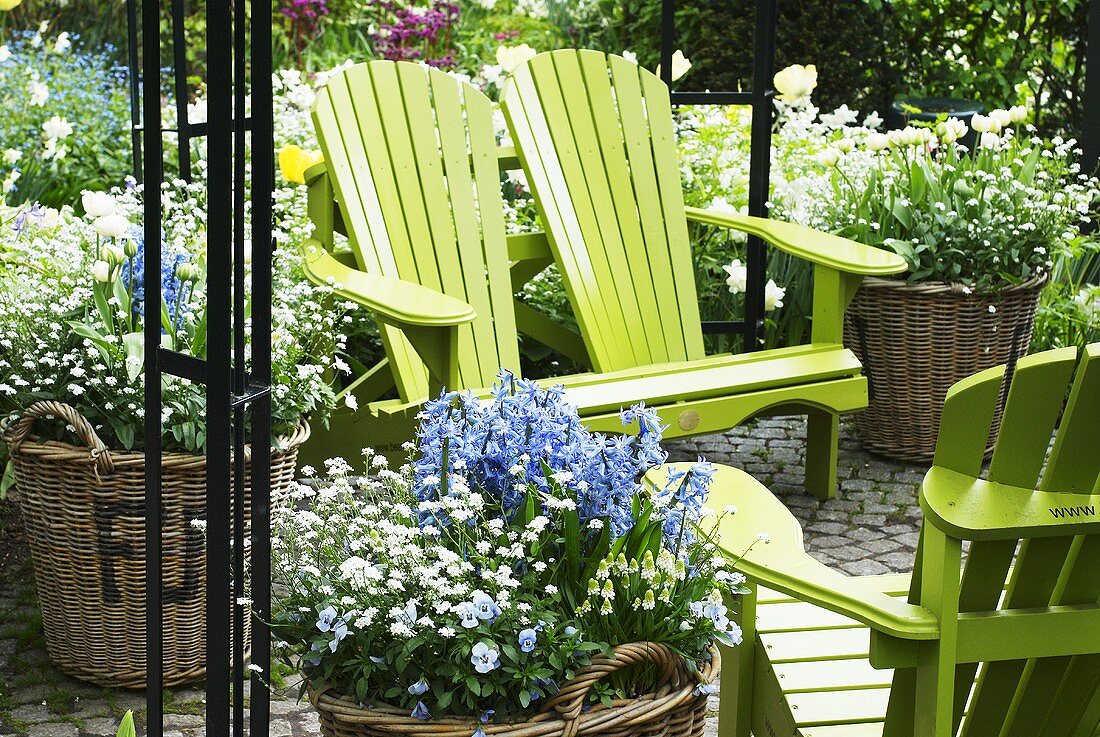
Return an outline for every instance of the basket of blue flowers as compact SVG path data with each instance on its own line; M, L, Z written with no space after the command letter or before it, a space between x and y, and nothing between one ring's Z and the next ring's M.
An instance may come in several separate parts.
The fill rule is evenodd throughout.
M489 397L447 392L426 405L408 464L394 471L381 456L365 450L366 475L340 459L328 462L326 483L293 492L294 501L275 513L275 575L283 594L276 602L273 626L283 658L299 667L326 736L367 737L400 734L460 737L564 735L701 735L719 661L717 644L734 647L742 636L730 609L745 587L713 540L714 520L703 505L715 469L703 460L691 466L666 466L658 417L641 405L622 412L624 435L607 436L587 430L559 387L545 388L503 372Z

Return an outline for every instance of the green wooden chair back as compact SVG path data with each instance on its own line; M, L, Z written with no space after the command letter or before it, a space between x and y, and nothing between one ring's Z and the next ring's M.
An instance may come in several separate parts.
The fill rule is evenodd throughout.
M654 74L623 58L585 50L563 50L538 55L513 71L500 100L532 189L595 370L603 372L668 361L692 360L705 356L668 89Z
M1003 419L988 470L988 481L1047 492L1066 492L1083 495L1100 493L1100 343L1085 348L1080 358L1072 347L1021 358L1010 379ZM966 737L1091 736L1100 714L1100 653L1075 656L989 662L957 666L953 721ZM1014 611L1063 605L1096 605L1100 600L1100 535L1062 536L972 542L963 569L959 593L959 612ZM997 367L956 384L946 399L934 465L974 477L980 475L995 410L1002 397L1005 367ZM911 712L912 671L897 671L887 734L902 734ZM1084 506L1061 511L1071 520L1078 515L1096 515L1100 510ZM928 564L918 556L911 601L919 600L920 567ZM1029 637L1052 637L1051 631L1029 633ZM1075 633L1066 629L1052 636L1071 638Z
M313 118L344 223L360 269L421 284L469 303L477 313L476 320L459 328L459 371L462 387L488 387L501 367L519 369L518 347L509 277L496 142L490 100L476 88L440 71L412 63L379 61L355 65L336 74L319 92L313 108ZM401 397L406 401L422 400L428 393L427 369L400 330L380 324L381 334Z

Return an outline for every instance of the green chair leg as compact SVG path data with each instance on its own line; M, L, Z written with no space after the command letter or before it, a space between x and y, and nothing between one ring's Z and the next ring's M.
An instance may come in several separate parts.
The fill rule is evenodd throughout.
M756 643L756 612L757 588L755 584L750 584L751 592L743 596L735 619L742 629L743 642L735 648L720 647L722 666L720 674L720 695L718 737L750 737L751 724L754 674L754 659Z
M807 429L805 475L806 491L818 499L825 500L834 498L837 490L837 469L839 434L839 414L825 410L811 409L807 414Z

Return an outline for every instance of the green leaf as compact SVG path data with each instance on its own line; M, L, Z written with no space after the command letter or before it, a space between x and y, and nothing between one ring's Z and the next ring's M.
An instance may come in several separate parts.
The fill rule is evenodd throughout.
M113 362L110 351L111 347L104 336L92 327L82 323L70 321L68 324L75 333L80 336L91 340L99 352L105 363L108 367L109 371L113 371Z
M121 721L120 725L117 732L117 737L136 737L136 731L133 714L132 710L127 710Z
M142 332L133 332L123 335L123 342L127 359L126 363L126 367L128 378L132 381L138 377L144 370L144 337Z

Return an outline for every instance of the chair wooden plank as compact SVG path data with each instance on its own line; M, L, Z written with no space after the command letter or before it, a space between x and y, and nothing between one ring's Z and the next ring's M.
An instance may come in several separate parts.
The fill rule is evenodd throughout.
M578 55L587 86L588 99L592 108L601 152L614 206L612 211L619 226L624 255L630 276L631 286L635 294L643 326L663 325L653 285L654 281L646 251L646 244L641 228L639 209L631 180L618 109L609 74L609 66L620 63L613 57L606 57L602 54L582 51ZM651 363L669 361L671 353L665 342L664 330L642 330L646 339Z
M619 368L611 362L612 338L606 334L609 326L600 319L598 287L577 216L569 202L558 197L557 193L568 191L561 163L554 152L554 140L549 134L547 121L541 106L532 70L529 65L523 65L513 72L506 93L509 128L525 167L533 193L541 204L540 212L555 259L563 272L565 286L583 335L594 369L601 372Z
M570 401L584 408L585 414L617 410L643 400L648 404L659 404L740 393L851 376L856 369L851 356L845 350L827 353L794 355L749 363L739 362L724 366L715 366L685 373L624 379L583 386L567 386L566 395Z
M493 106L490 100L471 86L465 85L463 89L467 123L471 144L471 152L480 218L482 257L485 271L484 276L489 293L491 311L484 314L486 321L491 321L496 346L497 362L492 368L494 372L503 367L518 373L520 369L519 349L516 332L512 290L508 270L508 250L499 175L494 147L496 138L493 120ZM486 376L483 385L487 385L493 378ZM450 76L440 72L440 76Z
M1062 423L1056 437L1042 485L1042 489L1072 491L1087 494L1100 487L1100 454L1097 450L1097 440L1100 436L1100 413L1096 409L1100 404L1100 344L1093 344L1084 349Z
M640 75L652 142L654 165L664 218L670 271L656 274L655 287L659 290L674 290L679 308L676 313L688 358L699 358L705 354L702 336L694 269L684 207L682 183L668 87L655 75L643 70Z
M945 400L933 463L938 466L976 477L981 471L988 439L1005 372L1005 366L997 366L962 380L950 389Z
M621 312L631 348L633 364L646 364L658 360L649 345L649 336L636 293L636 281L626 254L619 218L611 216L616 210L603 143L597 129L596 117L604 121L604 133L608 132L608 123L614 124L613 98L608 77L606 57L600 52L580 50L575 53L549 55L556 73L554 85L564 91L578 91L562 95L567 120L582 166L574 197L584 197L591 203L598 233L586 239L586 245L595 260L598 256L606 268L606 280L601 285L604 302ZM637 284L639 290L649 289L648 284ZM586 59L585 74L580 68ZM610 156L614 155L615 147L611 146Z
M990 480L1022 487L1036 487L1054 429L1062 411L1064 395L1051 387L1067 387L1076 362L1076 348L1066 348L1020 359L1010 385L1006 406L989 471Z
M609 62L634 194L637 201L645 245L645 253L654 282L653 287L661 319L661 327L671 360L688 360L699 356L688 353L678 315L678 301L674 291L658 288L658 279L673 272L668 256L667 234L662 208L655 206L661 198L654 166L651 133L643 98L640 77L649 73L624 59L612 57Z
M862 626L858 621L821 608L809 603L791 600L777 603L761 604L758 609L758 632L778 632L816 630L829 630L839 628Z
M400 276L400 271L394 259L394 241L399 246L405 237L403 229L388 230L382 211L382 195L390 191L386 187L388 165L387 156L368 158L363 142L381 134L376 120L369 117L373 102L367 69L360 66L332 79L319 95L313 111L314 122L344 220L351 234L349 239L361 268L390 276ZM381 336L391 361L398 393L406 402L418 399L427 393L428 380L426 368L404 336L391 326L379 325ZM364 116L361 120L356 103L364 107Z
M760 640L769 659L773 664L788 662L800 662L814 660L832 660L847 659L859 657L867 658L869 650L869 628L852 628L832 631L825 638L821 633L813 631L805 632L765 633L760 635Z
M874 669L865 658L843 659L772 664L784 692L789 693L804 691L821 691L868 688L886 688L891 685L893 669Z
M556 61L563 55L548 54L535 57L528 64L535 82L548 134L554 147L550 149L562 168L564 187L554 192L560 208L571 208L580 231L581 243L590 267L590 273L577 276L593 280L587 292L597 299L593 306L608 329L604 333L606 348L613 353L612 367L637 365L624 311L614 286L615 277L608 262L599 222L603 214L596 211L585 173L587 169L603 167L596 149L584 150L567 112L563 87L557 77ZM575 66L575 53L567 53L565 57ZM594 144L594 133L591 142L586 135L583 143ZM574 276L563 271L563 278L569 279ZM575 92L571 97L585 99ZM591 133L590 121L587 132ZM583 122L578 115L578 123Z
M911 573L892 573L861 577L861 580L888 595L899 597L906 597L909 591ZM798 601L789 595L768 588L761 585L758 589L757 599L759 604L765 604Z
M787 699L796 723L799 727L806 726L864 723L884 720L886 712L889 689L883 688L860 689L841 691L824 691L788 694Z

